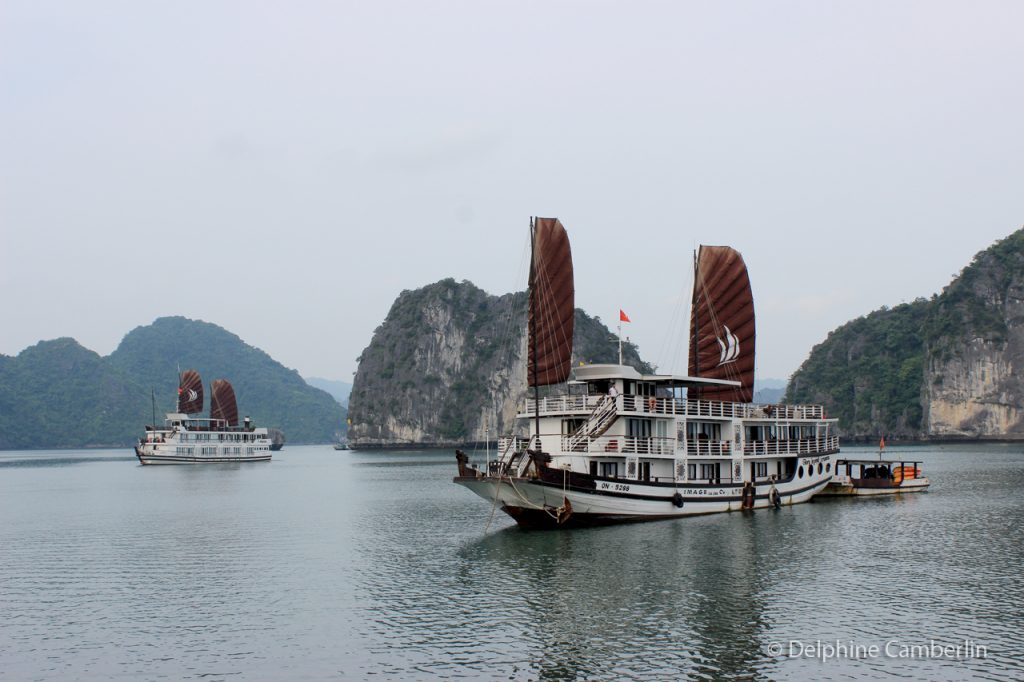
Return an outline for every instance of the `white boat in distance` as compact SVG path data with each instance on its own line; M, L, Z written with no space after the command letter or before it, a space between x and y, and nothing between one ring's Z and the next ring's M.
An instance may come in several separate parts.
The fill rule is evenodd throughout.
M500 508L525 528L553 528L660 519L804 503L830 483L839 446L834 423L818 405L754 405L752 401L755 351L754 307L748 274L741 254L726 246L702 246L695 258L695 283L691 310L689 374L685 375L646 375L622 364L621 351L618 365L571 366L574 313L573 269L568 237L558 219L540 218L531 221L532 254L529 286L528 385L534 389L517 416L529 422L528 436L501 438L497 458L478 471L461 450L456 452L459 471L454 480Z
M190 464L236 462L269 461L271 457L272 442L267 428L255 428L248 417L239 426L238 411L234 391L230 383L221 379L215 380L211 386L210 418L191 416L202 412L204 399L202 382L197 370L187 370L180 374L176 412L167 414L164 428L147 424L145 434L134 448L141 464Z

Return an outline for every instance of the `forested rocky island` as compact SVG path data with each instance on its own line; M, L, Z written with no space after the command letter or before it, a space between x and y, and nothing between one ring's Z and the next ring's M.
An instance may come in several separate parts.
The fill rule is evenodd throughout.
M153 421L153 398L155 394L157 421L174 408L177 385L177 365L197 369L207 384L217 378L228 378L235 388L241 413L252 417L258 425L282 428L289 443L334 441L344 429L345 411L328 393L310 386L296 373L217 325L181 317L167 317L130 331L114 352L104 358L70 338L43 341L12 357L0 355L0 449L129 446L140 436L144 425Z
M516 409L526 393L526 292L493 296L468 281L444 280L415 290L402 292L361 356L350 399L349 441L357 447L450 445L482 441L489 432L491 439L511 431ZM576 308L573 362L593 363L618 362L615 336L600 320ZM624 343L624 362L649 373L653 369L640 359L634 344Z
M890 308L884 308L839 327L814 349L789 382L786 401L823 403L831 416L838 417L841 431L848 438L874 439L880 436L911 439L1024 439L1024 228L981 252L939 295Z

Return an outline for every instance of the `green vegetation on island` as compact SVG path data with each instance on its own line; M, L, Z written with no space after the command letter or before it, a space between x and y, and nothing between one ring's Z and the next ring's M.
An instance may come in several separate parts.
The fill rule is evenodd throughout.
M0 356L0 448L130 446L153 419L152 398L155 394L158 423L175 407L178 367L198 369L207 387L215 378L228 378L236 391L241 416L250 415L257 425L283 429L288 443L331 442L345 429L345 411L328 393L308 385L296 371L286 368L264 352L243 342L239 337L215 325L179 317L167 317L131 331L112 354L104 358L68 338L42 342L13 357Z
M841 432L848 437L875 438L884 435L902 438L967 437L1013 437L1022 433L1024 418L1017 407L1024 403L1024 387L1019 377L1024 367L1024 353L1019 349L1024 341L1024 230L1019 230L980 253L939 295L890 308L884 308L840 326L816 347L790 380L785 400L795 403L824 403L830 417L839 417Z

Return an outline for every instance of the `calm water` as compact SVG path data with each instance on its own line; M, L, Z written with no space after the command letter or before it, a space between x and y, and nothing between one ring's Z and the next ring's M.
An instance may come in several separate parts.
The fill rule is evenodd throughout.
M891 679L1024 679L1024 446L913 448L933 483L930 493L897 499L824 500L787 509L567 532L521 532L499 515L485 533L490 506L450 481L456 466L450 452L336 452L327 447L287 447L270 464L140 467L128 451L0 452L0 679L277 679L470 677L513 679ZM966 640L987 648L986 657L885 656L884 646L961 645ZM880 654L821 659L836 644L883 649Z

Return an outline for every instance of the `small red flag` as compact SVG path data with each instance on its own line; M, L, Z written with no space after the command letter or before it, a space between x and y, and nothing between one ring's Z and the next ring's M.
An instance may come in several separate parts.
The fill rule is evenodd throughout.
M886 446L884 436L880 438L880 450L884 450Z
M627 315L621 308L620 311L620 321L625 322L631 322L630 318Z

